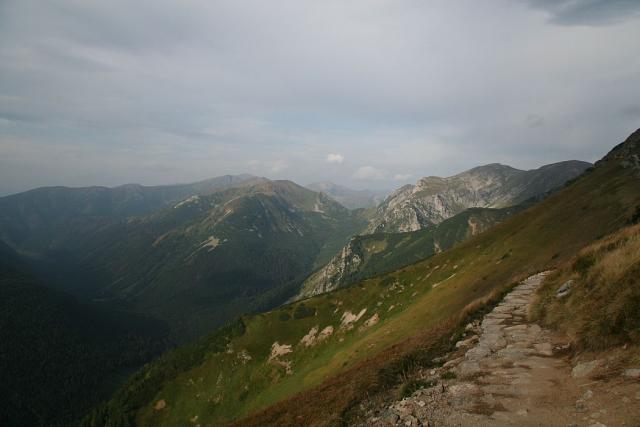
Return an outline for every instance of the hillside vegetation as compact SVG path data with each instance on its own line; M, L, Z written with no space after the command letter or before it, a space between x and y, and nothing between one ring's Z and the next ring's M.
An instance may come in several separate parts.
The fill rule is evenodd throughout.
M43 426L66 425L84 416L90 408L109 396L131 370L139 367L166 348L167 326L144 317L122 312L112 312L81 304L65 294L46 287L28 272L18 256L0 241L0 390L0 426Z
M172 340L183 343L200 336L241 314L273 308L294 295L305 277L329 259L354 234L364 227L364 220L321 193L314 192L288 181L275 181L246 177L222 178L184 186L129 188L91 188L85 189L45 188L0 199L0 227L0 236L7 236L7 242L30 259L32 270L63 291L105 306L143 313L170 324ZM143 207L153 212L137 216L123 216ZM172 196L196 193L184 199L170 203Z
M548 325L562 330L568 334L577 350L600 350L623 344L640 343L640 224L624 229L587 247L556 271L545 283L534 312L536 317ZM557 293L564 284L567 290L566 295Z
M382 387L391 387L412 364L429 364L433 356L447 347L446 340L466 316L509 287L512 283L533 273L560 265L570 259L585 246L625 225L640 205L640 165L638 161L640 132L636 132L587 173L563 190L497 226L449 250L399 270L262 314L242 317L240 330L203 339L196 345L173 352L140 371L107 403L87 418L85 425L179 425L191 422L217 426L237 419L239 425L335 425L344 420L363 397Z

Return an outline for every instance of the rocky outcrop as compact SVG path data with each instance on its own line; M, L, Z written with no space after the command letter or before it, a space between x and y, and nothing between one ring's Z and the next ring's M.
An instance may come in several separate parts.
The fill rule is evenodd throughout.
M392 193L377 209L367 228L366 233L385 232L402 232L419 230L441 222L471 207L484 207L497 208L515 205L535 196L543 194L561 186L585 171L591 164L586 162L574 161L567 161L544 166L538 169L525 171L499 164L491 164L475 168L451 177L445 178L431 176L423 178L414 185L406 185Z
M299 299L309 297L334 290L341 286L344 282L346 277L358 271L363 259L355 238L352 238L348 244L344 246L340 253L333 258L324 267L313 274L304 282L298 295L293 299Z

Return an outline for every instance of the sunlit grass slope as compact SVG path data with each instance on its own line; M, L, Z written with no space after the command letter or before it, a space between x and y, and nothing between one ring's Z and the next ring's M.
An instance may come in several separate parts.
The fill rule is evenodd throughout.
M632 150L622 158L610 156L581 178L553 196L480 235L445 252L397 271L263 314L242 318L242 327L227 339L219 334L168 355L139 373L104 407L93 414L94 425L103 425L105 420L144 425L220 425L239 418L242 425L329 425L337 422L378 380L373 371L382 372L398 360L431 340L435 340L453 327L466 307L534 272L549 268L567 260L583 247L627 223L640 203L639 170L626 159L639 151L632 143L640 137L638 131L627 141Z

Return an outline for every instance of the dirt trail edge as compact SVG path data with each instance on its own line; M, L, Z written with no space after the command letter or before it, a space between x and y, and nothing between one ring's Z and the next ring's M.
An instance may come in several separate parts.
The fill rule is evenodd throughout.
M536 290L548 273L540 273L526 279L511 291L482 321L467 325L467 337L455 345L459 350L440 368L424 372L420 381L425 386L415 391L411 396L395 402L381 410L371 410L360 426L548 426L588 426L592 427L615 426L640 426L640 383L619 380L599 381L589 377L589 370L594 363L582 364L574 368L567 353L568 341L566 337L527 321L527 315Z

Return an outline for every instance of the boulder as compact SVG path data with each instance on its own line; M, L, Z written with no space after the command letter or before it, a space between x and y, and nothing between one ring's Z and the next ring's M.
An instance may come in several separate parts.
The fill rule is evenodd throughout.
M601 359L597 359L592 361L580 363L575 366L572 370L572 377L577 378L581 378L586 377L592 374L598 367L602 365L603 361Z
M556 294L556 298L560 299L563 298L569 294L573 285L574 281L572 280L568 280L557 289Z
M630 369L626 369L623 374L626 377L634 379L640 380L640 368L632 368Z

